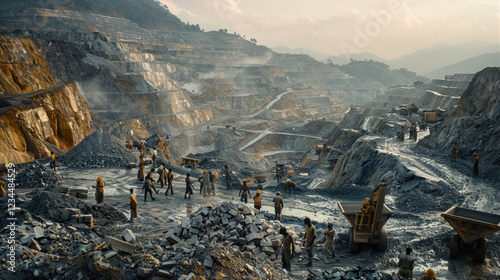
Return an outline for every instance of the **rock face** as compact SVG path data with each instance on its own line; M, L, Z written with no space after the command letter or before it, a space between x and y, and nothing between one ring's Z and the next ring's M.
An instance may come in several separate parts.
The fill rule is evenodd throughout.
M20 97L13 97L6 94L0 97L10 104L22 103L18 105L1 108L0 123L0 132L2 139L0 146L0 161L16 163L47 157L54 148L64 151L68 151L89 134L93 130L91 126L92 117L87 102L80 93L76 82L64 85L56 86L41 92Z
M427 147L440 150L450 154L453 143L458 142L459 154L462 157L470 157L472 162L472 151L477 152L482 162L491 164L500 165L500 130L498 123L500 120L500 68L487 68L477 73L461 97L457 107L452 112L450 118L432 128L431 134L418 143Z

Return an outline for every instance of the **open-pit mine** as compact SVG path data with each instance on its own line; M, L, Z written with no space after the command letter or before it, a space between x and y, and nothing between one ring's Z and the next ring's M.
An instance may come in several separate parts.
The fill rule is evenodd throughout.
M388 66L374 61L351 61L368 71L350 75L338 65L319 62L305 54L282 54L223 30L206 32L182 22L154 1L127 1L134 8L163 16L157 25L138 20L129 13L80 10L70 1L61 1L58 10L22 2L16 10L0 9L0 168L4 192L0 202L0 279L380 279L404 279L398 275L398 258L410 246L414 260L413 279L420 279L430 267L439 279L500 279L500 218L500 67L489 67L477 73L448 75L432 81L409 71L389 70ZM283 269L282 227L294 238L295 249L289 270ZM305 217L309 217L318 234L312 248L303 244L306 237ZM333 223L335 255L323 251L328 223ZM283 200L282 219L276 219L274 199L279 191ZM137 218L132 219L131 189L136 196ZM190 174L193 193L186 199L186 175ZM155 188L149 192L142 178L152 176ZM474 175L474 155L478 156L479 175ZM248 201L242 199L243 186L248 186ZM253 203L258 190L263 206ZM308 266L308 249L313 251L312 266ZM169 168L173 189L167 191ZM378 72L376 78L365 73Z

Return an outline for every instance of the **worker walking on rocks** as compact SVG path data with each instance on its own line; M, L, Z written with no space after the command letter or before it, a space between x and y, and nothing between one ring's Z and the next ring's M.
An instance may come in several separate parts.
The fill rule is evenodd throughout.
M158 191L154 185L155 182L153 178L153 174L155 170L153 167L148 173L147 177L146 175L146 180L150 180L151 182L151 189L152 189L158 194L159 191Z
M140 155L142 157L143 157L145 152L146 147L145 144L144 140L143 139L139 145Z
M243 202L247 203L248 201L248 195L250 195L249 191L249 187L248 186L247 181L244 181L239 193L240 197L241 195L240 201Z
M153 182L151 178L146 178L146 180L143 186L144 192L144 201L147 202L147 197L148 193L149 193L152 200L156 200L155 199L152 194L152 190L154 187Z
M294 192L296 191L295 187L295 183L292 181L287 177L286 178L284 182L283 182L285 186L285 193L291 193L291 188L293 187Z
M190 173L188 173L187 172L185 181L186 183L186 188L184 198L185 200L186 198L190 199L190 197L193 193L193 190L194 188L191 181L190 177Z
M158 168L157 173L159 174L158 181L159 183L160 181L160 187L163 188L165 183L165 169L163 165L162 165Z
M168 185L167 189L165 193L165 195L169 195L168 194L169 188L170 190L172 195L174 194L173 189L173 182L174 176L172 170L172 168L169 168L169 170L167 174L167 181Z
M136 194L133 192L133 188L130 188L130 194L131 192L130 199L130 221L133 222L133 219L137 218L138 212L138 203Z
M412 249L408 247L407 249L406 247L406 254L402 255L399 256L398 267L399 267L398 271L398 275L402 277L404 277L408 279L412 279L412 273L414 266L414 260L410 255L412 251Z
M153 168L157 167L156 166L157 154L156 146L155 148L153 148L152 154Z
M53 151L51 151L51 159L50 168L55 171L56 170L56 166L55 155Z
M291 272L291 260L295 255L295 243L293 237L290 233L287 232L286 228L282 227L279 232L283 237L281 246L282 256L282 262L283 268L287 270L287 272Z
M479 176L479 171L478 167L479 163L479 158L477 154L476 153L472 154L474 155L474 166L473 173L474 171L474 176Z
M228 190L232 188L232 182L231 173L227 165L225 165L224 168L224 174L226 178L226 182L227 188Z
M452 147L451 152L451 160L452 162L456 161L456 160L458 156L458 146L456 142L455 142Z
M404 142L405 133L404 132L404 126L401 126L400 132L399 133L398 140Z
M326 254L330 254L333 256L331 257L335 257L335 247L334 242L335 244L335 230L333 227L333 223L329 222L327 226L327 228L325 232L325 242L323 246L323 252Z
M210 183L213 193L213 195L216 195L215 188L215 178L216 178L213 172L211 171L209 171L209 177Z
M97 204L102 203L103 203L104 195L104 189L105 183L102 179L101 177L97 177L97 181L96 185L91 186L96 189L95 197Z
M281 181L282 176L281 178L280 168L277 168L276 174L276 178L275 176L277 183L280 183Z
M280 194L279 190L276 195L273 199L275 211L275 220L279 220L281 223L282 217L282 209L284 208L284 204L283 199L280 195Z
M145 179L144 172L144 168L145 164L144 163L143 156L140 156L139 169L138 174L138 178L140 182L143 182Z
M314 242L316 238L316 229L314 225L312 225L312 223L309 217L304 218L304 222L306 226L306 234L304 244L308 253L308 262L305 266L312 266L313 255L314 247Z
M426 272L425 275L420 278L420 280L436 280L435 275L435 274L434 270L429 268Z
M255 197L254 195L253 197L254 203L254 208L258 209L260 211L262 204L262 196L260 195L261 191L257 189Z
M203 195L206 196L210 196L210 177L208 173L208 170L204 170L203 173Z

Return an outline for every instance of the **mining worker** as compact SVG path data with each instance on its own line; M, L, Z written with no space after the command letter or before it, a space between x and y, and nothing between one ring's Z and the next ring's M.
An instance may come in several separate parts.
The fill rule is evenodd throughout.
M248 201L248 195L250 195L249 190L248 184L247 181L244 181L239 192L240 197L241 195L240 201L243 202L243 200L246 204Z
M324 234L325 234L325 242L323 246L323 252L326 254L331 254L332 257L335 257L335 244L334 246L335 238L335 230L333 227L333 223L329 222L327 226L327 228Z
M473 153L474 157L474 167L473 172L474 170L474 176L479 176L479 172L478 168L479 162L479 158L476 153Z
M405 134L404 131L404 126L401 126L401 128L399 134L398 140L401 141L405 142L404 141Z
M144 140L143 139L139 145L140 155L140 156L144 156L144 153L146 148Z
M277 168L276 174L276 178L275 176L277 183L279 183L281 182L281 177L280 168Z
M418 126L418 122L416 122L416 124L414 125L414 129L413 140L416 142L417 141L418 129L417 130Z
M435 274L434 270L429 268L426 272L425 275L420 278L420 280L436 280L435 275Z
M202 195L204 185L203 182L203 175L201 175L198 179L199 184L200 182L200 195Z
M295 187L295 183L292 181L287 177L286 177L284 182L283 182L285 186L285 194L286 192L291 193L291 189L293 186L294 192L296 191Z
M170 190L172 195L174 194L173 189L173 182L174 176L172 170L172 168L169 168L169 170L167 174L167 181L168 185L167 189L165 193L165 195L169 195L168 194L169 188Z
M155 182L153 178L153 174L155 170L153 167L148 173L147 177L146 175L146 180L148 180L149 179L151 181L151 185L150 183L152 190L153 188L156 193L158 193L159 192L154 185Z
M232 182L231 173L227 165L225 165L224 168L224 174L226 178L226 182L227 188L228 190L232 188Z
M275 211L275 220L279 220L281 223L282 217L282 209L284 208L284 204L283 199L280 195L280 194L279 190L276 195L273 199Z
M131 149L129 150L133 150L133 144L132 140L128 140L126 144L126 148Z
M148 193L149 193L152 200L156 200L155 199L152 194L152 190L154 187L153 182L151 178L146 178L146 180L143 186L144 192L144 201L147 202L147 197Z
M54 170L54 171L56 170L56 166L55 155L53 151L51 151L51 159L50 168Z
M452 147L451 152L451 162L456 161L456 160L458 156L458 146L456 142L455 142Z
M133 219L137 218L138 212L138 203L136 194L133 192L133 188L130 188L130 221L133 222Z
M157 170L158 175L159 173L158 182L160 183L160 187L163 188L165 183L165 169L163 165L161 165Z
M5 186L5 182L4 181L0 179L0 197L6 197L6 192L4 186Z
M398 275L409 279L412 279L412 273L414 266L414 260L410 255L412 251L412 249L408 247L407 249L406 247L406 253L405 255L401 255L399 256L398 267L399 267L398 271Z
M260 195L261 191L257 189L255 197L254 195L253 197L254 203L254 208L258 209L259 210L261 209L262 203L262 196Z
M156 167L157 153L156 146L154 149L153 147L152 155L153 167Z
M308 262L305 266L312 266L313 255L314 247L314 242L316 238L316 229L314 225L312 225L311 219L307 217L303 220L306 226L306 234L304 244L308 253Z
M140 156L139 168L138 175L139 176L137 176L140 182L144 181L145 177L144 176L144 168L145 164L144 163L143 156Z
M413 122L410 127L410 140L413 140L414 139L415 125Z
M213 195L216 195L215 188L215 178L216 178L215 174L211 171L209 171L209 177L210 183L213 193Z
M184 197L185 199L188 198L190 199L190 197L193 193L193 190L194 188L191 182L190 175L190 173L188 173L187 172L185 181L186 183L186 188ZM187 198L186 196L189 194L189 195Z
M208 174L208 170L204 170L203 173L203 195L205 196L210 195L210 175Z
M282 262L283 268L287 270L287 272L291 272L291 260L295 255L295 243L293 237L290 233L287 232L286 228L282 227L279 232L283 237L281 246L282 256Z
M102 203L104 198L104 189L105 183L102 179L101 177L97 177L97 182L95 186L93 185L92 187L96 189L95 197L97 204Z

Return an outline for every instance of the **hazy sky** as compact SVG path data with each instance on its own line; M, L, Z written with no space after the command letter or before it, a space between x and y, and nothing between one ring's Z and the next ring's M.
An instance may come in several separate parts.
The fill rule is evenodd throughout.
M458 44L473 40L479 40L500 43L500 1L494 0L355 0L348 1L338 0L314 0L310 1L298 0L159 0L169 7L170 11L184 21L193 24L198 24L206 31L223 29L245 35L247 39L254 38L261 44L271 47L282 45L290 48L304 47L327 54L339 55L345 51L356 52L371 52L385 59L397 58L423 48L427 48L437 44Z

